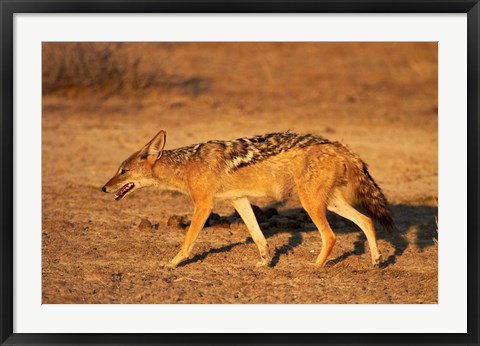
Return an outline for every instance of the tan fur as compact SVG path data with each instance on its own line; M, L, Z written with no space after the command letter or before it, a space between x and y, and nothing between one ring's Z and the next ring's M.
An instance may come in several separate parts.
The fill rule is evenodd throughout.
M181 249L168 266L175 267L190 256L194 242L212 210L214 199L229 199L244 221L251 236L258 248L261 259L258 265L267 265L271 259L267 243L259 227L248 200L248 196L269 197L284 199L294 192L298 193L301 203L319 230L322 238L322 250L316 261L319 266L324 266L335 243L335 236L327 221L326 210L332 211L356 223L366 235L371 253L372 263L376 265L381 261L372 220L352 207L349 203L357 198L371 215L377 218L389 229L394 225L384 195L369 174L365 163L342 144L311 135L300 135L288 132L227 141L212 141L172 150L163 150L167 134L161 130L152 140L122 163L118 171L102 189L105 192L116 192L121 198L139 188L154 185L164 189L176 190L190 195L194 205L194 214Z

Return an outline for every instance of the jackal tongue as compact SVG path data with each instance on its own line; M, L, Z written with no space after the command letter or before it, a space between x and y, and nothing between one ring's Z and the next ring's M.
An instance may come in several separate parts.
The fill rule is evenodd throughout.
M134 184L132 183L127 183L118 190L115 193L116 200L120 199L122 196L132 188L133 188Z

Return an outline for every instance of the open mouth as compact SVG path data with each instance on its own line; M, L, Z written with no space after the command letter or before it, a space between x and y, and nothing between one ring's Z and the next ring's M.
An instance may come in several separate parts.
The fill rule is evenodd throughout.
M119 200L125 196L128 192L134 188L134 183L127 183L117 191L115 193L115 200Z

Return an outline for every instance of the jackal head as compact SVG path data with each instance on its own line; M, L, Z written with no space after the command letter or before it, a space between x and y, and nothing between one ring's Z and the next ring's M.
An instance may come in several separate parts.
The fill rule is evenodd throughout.
M139 188L149 186L154 184L153 167L155 163L162 155L163 150L166 138L166 132L162 130L138 152L136 152L124 161L120 166L116 174L102 187L102 191L108 193L114 193L116 200L120 200L128 194Z

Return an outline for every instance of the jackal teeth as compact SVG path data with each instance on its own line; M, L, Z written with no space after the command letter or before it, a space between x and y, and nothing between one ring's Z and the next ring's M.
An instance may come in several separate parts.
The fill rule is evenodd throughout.
M115 192L114 197L115 195L115 200L119 200L120 199L129 191L135 186L134 183L128 183L123 186L117 191Z

